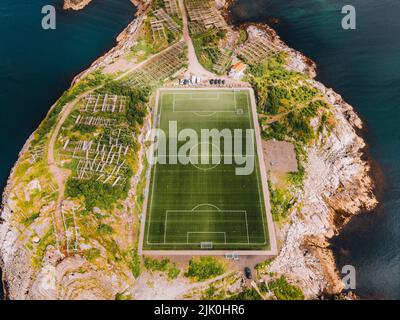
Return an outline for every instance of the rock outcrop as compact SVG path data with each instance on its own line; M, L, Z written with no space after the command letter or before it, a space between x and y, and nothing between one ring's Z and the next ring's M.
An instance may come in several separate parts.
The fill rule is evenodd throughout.
M92 72L97 69L105 66L111 63L127 52L131 48L135 45L138 35L140 31L146 14L150 4L151 4L151 0L130 0L137 8L136 19L129 24L117 37L117 45L108 52L103 56L94 61L90 67L79 74L73 79L72 84L74 84Z
M63 10L74 10L76 11L81 10L91 3L92 0L64 0Z
M369 164L362 159L365 142L356 132L362 128L362 122L350 105L345 102L341 96L317 81L310 80L311 84L320 91L331 107L335 122L335 126L329 133L308 149L308 158L306 166L306 179L304 183L304 189L299 198L301 209L293 212L289 223L282 228L283 244L278 256L271 265L270 271L283 274L300 286L308 298L316 298L321 295L331 295L338 294L343 288L332 252L329 247L328 240L340 231L343 226L356 214L373 209L378 203L373 191L374 186L369 174L370 168ZM292 70L305 73L314 78L316 74L316 64L297 51L286 46L272 29L265 25L249 27L251 33L266 32L274 43L289 54L290 60L288 67Z

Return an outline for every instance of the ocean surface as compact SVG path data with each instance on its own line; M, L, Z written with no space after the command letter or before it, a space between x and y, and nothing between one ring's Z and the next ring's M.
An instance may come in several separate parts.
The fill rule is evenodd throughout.
M0 123L0 193L2 193L11 169L17 159L18 154L27 138L37 127L51 106L64 90L68 89L74 76L85 69L96 59L114 46L116 36L133 20L136 10L129 0L117 0L95 1L82 11L76 12L62 10L62 0L0 0L0 7ZM43 16L41 12L43 5L55 5L57 12L57 30L44 30L40 27Z
M338 237L332 239L332 245L340 270L343 265L353 265L356 269L357 293L366 298L391 299L400 299L400 124L400 0L354 0L350 3L355 6L357 14L357 29L349 31L341 29L341 8L350 1L334 0L238 0L232 11L232 18L236 24L247 22L269 22L289 45L299 50L314 60L318 65L318 79L340 93L355 109L365 123L365 131L364 136L369 147L368 154L374 161L373 173L377 181L381 205L374 211L354 218Z

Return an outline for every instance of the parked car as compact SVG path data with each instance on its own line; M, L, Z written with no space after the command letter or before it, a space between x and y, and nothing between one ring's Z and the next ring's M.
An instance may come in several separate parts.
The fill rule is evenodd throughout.
M249 267L245 267L244 271L245 273L246 278L248 279L252 279L252 275L251 270Z

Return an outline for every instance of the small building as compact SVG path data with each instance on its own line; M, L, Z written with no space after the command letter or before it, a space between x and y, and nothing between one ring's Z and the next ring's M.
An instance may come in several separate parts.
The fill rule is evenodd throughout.
M242 62L237 62L237 63L233 65L229 73L229 76L234 79L239 80L242 78L247 67L247 65Z

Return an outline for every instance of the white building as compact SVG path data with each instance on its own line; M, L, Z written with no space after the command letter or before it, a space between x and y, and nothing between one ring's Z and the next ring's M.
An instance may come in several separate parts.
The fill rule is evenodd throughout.
M239 62L235 64L234 64L231 69L229 73L229 76L234 79L239 80L242 78L247 67L243 62Z

